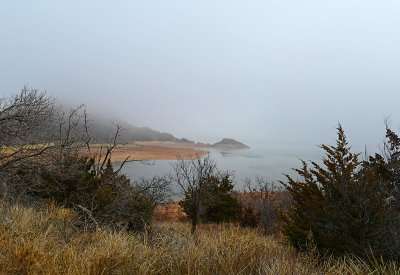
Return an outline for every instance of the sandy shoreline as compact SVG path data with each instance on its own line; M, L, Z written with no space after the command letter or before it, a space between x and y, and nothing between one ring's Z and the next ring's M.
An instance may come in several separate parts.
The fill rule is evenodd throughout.
M146 142L135 142L131 144L121 145L115 148L112 152L111 161L114 162L121 162L125 160L129 156L130 156L129 160L174 160L178 158L178 156L184 159L188 159L202 157L210 152L196 148L199 148L195 144L187 143L165 142L151 141ZM92 149L92 154L98 154L100 149L100 145L94 145ZM103 155L105 152L103 149Z

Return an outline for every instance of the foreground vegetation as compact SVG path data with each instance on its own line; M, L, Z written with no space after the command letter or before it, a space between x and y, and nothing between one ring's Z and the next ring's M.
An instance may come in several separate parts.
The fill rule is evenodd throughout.
M263 178L245 181L246 190L240 193L234 190L233 172L217 170L217 165L210 156L178 159L171 173L160 177L138 179L132 182L120 171L128 158L117 168L112 167L111 156L117 146L121 131L119 125L107 144L94 150L90 133L90 121L85 109L80 106L66 113L43 93L25 88L20 93L9 98L0 98L0 264L0 273L23 274L264 274L399 274L400 250L400 137L387 126L383 152L362 158L348 146L342 127L338 126L338 138L335 146L320 146L326 152L322 162L303 163L303 169L296 169L299 176L295 179L288 176L283 189ZM183 198L180 204L191 224L153 222L154 209L170 200L171 186L177 186Z
M197 233L192 237L190 233L190 225L186 223L157 223L142 233L118 232L103 228L92 231L81 229L76 226L77 214L72 210L49 204L41 209L35 209L16 205L12 206L4 206L0 208L0 273L7 274L170 274L384 274L385 269L394 275L396 268L390 265L374 267L370 267L361 261L349 258L335 259L319 259L313 248L303 252L297 252L293 247L282 242L275 238L262 236L256 230L243 228L230 224L199 226Z

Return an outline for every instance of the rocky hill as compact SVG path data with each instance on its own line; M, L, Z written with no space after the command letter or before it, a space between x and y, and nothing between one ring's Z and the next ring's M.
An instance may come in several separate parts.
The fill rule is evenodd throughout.
M223 138L222 140L212 145L211 147L223 149L249 149L250 147L244 144L233 139L227 138Z

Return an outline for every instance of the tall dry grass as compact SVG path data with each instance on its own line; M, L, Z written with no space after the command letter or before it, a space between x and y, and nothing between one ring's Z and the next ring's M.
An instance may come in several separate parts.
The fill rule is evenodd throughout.
M312 251L301 253L297 252L293 247L283 244L276 239L263 237L253 230L241 228L235 225L201 226L195 236L190 236L190 225L181 223L156 223L144 234L134 234L126 232L117 232L106 229L99 229L93 232L75 228L76 216L73 211L51 205L39 210L18 206L0 207L0 273L5 274L367 274L365 273L378 274L384 269L379 265L377 270L368 267L360 261L347 259L329 259L319 262ZM392 272L397 268L393 265Z

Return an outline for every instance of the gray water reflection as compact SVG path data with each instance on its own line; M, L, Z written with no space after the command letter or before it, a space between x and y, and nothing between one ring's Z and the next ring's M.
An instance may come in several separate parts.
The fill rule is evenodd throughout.
M255 146L250 149L242 150L223 150L211 149L209 150L217 165L220 170L229 170L234 172L235 178L234 178L236 189L242 189L242 182L246 177L253 178L256 176L263 176L271 181L286 180L284 174L295 175L292 169L300 167L300 159L309 160L316 160L321 159L322 154L321 150L314 145L284 144L272 144ZM143 164L139 162L130 162L126 163L122 170L132 181L140 177L150 177L159 176L171 172L173 160L157 160L147 162L147 164Z

